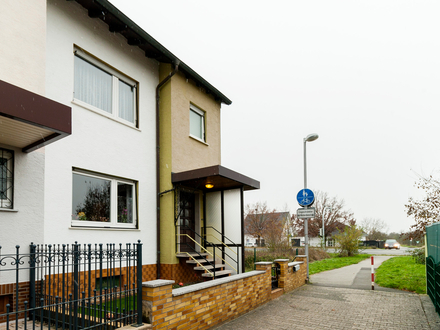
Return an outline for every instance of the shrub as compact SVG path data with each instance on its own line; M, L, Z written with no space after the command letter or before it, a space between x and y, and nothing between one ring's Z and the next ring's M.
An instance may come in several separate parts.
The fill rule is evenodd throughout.
M359 240L362 235L362 230L355 225L350 226L346 226L345 230L334 236L337 242L339 247L339 254L341 257L348 256L353 256L359 253Z
M420 264L425 264L426 259L425 258L425 248L423 247L424 248L415 249L411 251L410 252L410 253L413 258L415 262L415 263Z

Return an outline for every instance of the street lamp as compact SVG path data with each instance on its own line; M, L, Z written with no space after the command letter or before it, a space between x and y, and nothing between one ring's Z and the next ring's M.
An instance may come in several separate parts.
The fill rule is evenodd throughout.
M303 141L304 159L304 189L308 188L307 187L307 175L306 156L306 143L314 141L319 138L318 134L316 134L312 133L305 137ZM307 282L309 282L309 263L308 242L308 222L307 218L305 219L304 220L304 225L305 245L305 252L307 260Z
M331 206L324 206L322 217L322 231L323 245L324 251L326 247L325 242L325 230L324 219L326 210L328 210L330 213L332 210Z

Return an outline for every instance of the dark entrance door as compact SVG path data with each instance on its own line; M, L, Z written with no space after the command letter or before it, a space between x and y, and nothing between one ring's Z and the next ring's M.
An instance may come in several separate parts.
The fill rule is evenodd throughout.
M195 193L181 191L180 194L180 252L195 252L195 242L191 239L195 239Z

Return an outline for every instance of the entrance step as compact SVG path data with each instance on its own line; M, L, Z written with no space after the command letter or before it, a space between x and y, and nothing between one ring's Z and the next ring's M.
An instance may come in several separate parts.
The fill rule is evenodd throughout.
M187 264L197 264L198 266L198 263L203 264L208 263L212 263L214 261L211 257L210 259L197 259L197 261L192 259L186 261Z
M202 270L202 271L206 269L210 270L214 268L214 266L210 265L205 265L207 266L201 267L202 266L194 267L194 270ZM218 269L225 268L225 265L223 264L217 264L216 263L215 268Z
M176 254L176 257L181 258L189 258L190 256L196 258L197 260L197 258L209 256L209 254L207 253L180 253Z
M215 274L216 278L221 277L228 276L233 272L230 270L225 270L221 271L216 271ZM214 274L207 273L203 273L202 276L203 277L213 278Z

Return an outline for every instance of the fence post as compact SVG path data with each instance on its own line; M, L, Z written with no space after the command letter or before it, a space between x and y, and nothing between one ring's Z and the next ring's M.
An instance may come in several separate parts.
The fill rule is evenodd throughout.
M30 270L29 274L30 280L30 290L29 294L30 306L30 316L34 317L34 310L36 302L36 287L35 289L36 282L35 284L36 279L35 277L36 273L35 269L36 259L35 260L36 254L36 246L31 241L30 248Z
M73 297L74 301L73 302L73 313L74 325L73 329L78 329L78 320L77 315L78 311L79 281L79 245L76 240L74 245L73 243L73 260L74 264L73 275L74 280L73 283L74 288Z
M141 326L142 324L142 309L143 305L142 298L142 244L140 240L138 240L137 247L137 300L137 324L134 326Z

